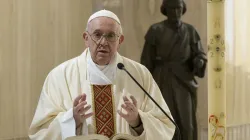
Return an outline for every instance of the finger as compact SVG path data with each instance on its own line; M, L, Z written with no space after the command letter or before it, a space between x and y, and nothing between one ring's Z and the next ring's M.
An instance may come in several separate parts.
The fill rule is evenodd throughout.
M133 105L134 104L130 101L125 101L124 104L129 104Z
M87 94L83 93L81 99L80 98L79 103L85 101L86 99L86 95Z
M132 112L136 112L137 111L137 107L136 109L135 105L130 102L128 103L127 101L125 104L128 109Z
M75 107L77 112L79 112L79 109L80 111L83 107L84 109L84 107L87 103L88 102L84 101L82 102Z
M80 110L79 109L79 114L85 114L91 107L91 105L88 105L85 107Z
M86 99L86 94L84 92L82 95L82 101L85 101Z
M129 101L129 99L125 96L123 96L124 103L125 101Z
M129 115L124 113L120 110L117 110L117 112L122 118L126 119L128 116Z
M76 97L73 104L74 106L74 107L78 105L79 102L82 97L82 95L80 95Z
M132 102L135 106L136 108L137 106L137 101L134 96L131 95L130 97L132 101Z
M84 117L86 119L90 117L94 114L92 111L91 113L85 114Z
M123 105L120 106L129 113L133 111L132 108L129 107L123 104Z
M132 103L128 101L126 102L125 103L126 107L132 109L132 110L136 109L135 105Z

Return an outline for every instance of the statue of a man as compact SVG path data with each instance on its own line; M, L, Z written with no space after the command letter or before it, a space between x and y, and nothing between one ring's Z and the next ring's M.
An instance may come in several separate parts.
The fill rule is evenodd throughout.
M158 23L152 25L149 29L145 37L145 43L141 58L141 63L145 65L149 69L161 90L164 98L169 107L173 117L180 129L183 140L197 140L197 124L196 120L197 92L198 84L195 79L195 76L202 78L205 74L207 59L202 47L200 38L196 30L192 25L182 22L181 19L182 15L186 12L186 3L182 0L163 0L161 8L161 13L168 17L167 19ZM178 138L176 133L174 139Z

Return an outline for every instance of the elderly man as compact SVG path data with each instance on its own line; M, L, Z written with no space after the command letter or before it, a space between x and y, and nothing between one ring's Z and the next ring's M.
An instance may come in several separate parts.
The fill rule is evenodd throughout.
M161 140L168 140L172 139L175 130L175 126L169 120L131 79L127 74L117 68L117 63L123 63L126 68L151 95L171 117L170 111L164 100L158 87L147 68L127 58L121 56L117 51L124 39L121 24L117 16L111 12L104 9L93 14L88 21L86 31L83 35L87 48L80 56L65 62L54 69L48 75L44 84L36 112L29 130L29 135L31 139L41 139L46 140L51 139L55 140L64 139L71 136L80 135L87 135L95 133L105 135L109 137L117 133L124 133L137 136L141 139L145 139L150 140L154 139Z

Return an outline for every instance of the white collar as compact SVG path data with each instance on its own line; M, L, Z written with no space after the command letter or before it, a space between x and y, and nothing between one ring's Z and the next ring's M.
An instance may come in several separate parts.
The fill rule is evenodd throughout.
M115 78L116 74L116 68L117 54L115 54L115 55L111 62L107 65L102 66L97 64L93 62L89 49L88 48L87 59L87 64L88 78L91 84L101 84L99 85L108 84L112 84Z

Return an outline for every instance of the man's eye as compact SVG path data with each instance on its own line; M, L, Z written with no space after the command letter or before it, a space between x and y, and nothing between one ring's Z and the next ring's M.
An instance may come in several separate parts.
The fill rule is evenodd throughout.
M115 37L115 34L108 34L107 36L108 38L112 38Z
M103 36L102 35L101 33L94 33L94 36L99 37Z

